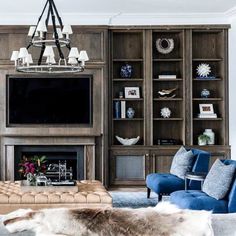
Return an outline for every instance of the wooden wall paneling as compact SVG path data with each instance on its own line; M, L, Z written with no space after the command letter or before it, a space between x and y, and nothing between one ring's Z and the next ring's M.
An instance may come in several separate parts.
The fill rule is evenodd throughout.
M94 180L95 178L95 148L96 147L88 145L90 146L85 146L84 149L84 153L86 162L85 166L86 164L86 179L90 180Z

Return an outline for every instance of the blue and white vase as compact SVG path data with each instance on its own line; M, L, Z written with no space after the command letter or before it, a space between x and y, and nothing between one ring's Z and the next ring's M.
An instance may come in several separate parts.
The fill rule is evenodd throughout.
M131 65L127 63L125 65L121 66L120 72L120 76L123 78L130 78L132 77L133 69Z
M135 114L135 110L132 108L130 107L128 108L126 113L128 118L133 118Z
M203 89L201 92L201 97L204 98L208 98L210 95L210 91L207 89Z

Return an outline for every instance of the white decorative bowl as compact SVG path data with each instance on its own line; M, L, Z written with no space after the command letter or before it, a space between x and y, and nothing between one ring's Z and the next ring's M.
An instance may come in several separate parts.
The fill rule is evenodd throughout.
M137 143L139 141L140 137L141 136L139 136L135 138L129 138L131 139L125 138L125 139L118 136L116 136L116 139L123 145L133 145Z

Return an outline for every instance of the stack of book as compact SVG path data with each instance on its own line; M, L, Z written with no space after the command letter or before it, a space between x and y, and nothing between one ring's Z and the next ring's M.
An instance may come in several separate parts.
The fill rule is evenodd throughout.
M161 79L175 79L178 77L176 75L170 74L162 74L158 75L158 78Z
M114 104L114 117L115 119L126 118L126 101L115 101Z
M199 113L198 116L198 118L217 118L217 114L215 113L203 114Z

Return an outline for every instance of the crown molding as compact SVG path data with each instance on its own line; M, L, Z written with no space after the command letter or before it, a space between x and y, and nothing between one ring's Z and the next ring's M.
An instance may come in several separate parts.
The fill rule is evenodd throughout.
M67 22L73 25L156 25L165 24L170 25L185 24L226 24L230 23L230 19L235 16L236 18L236 7L231 9L224 13L190 13L168 14L164 13L158 14L145 14L141 13L131 14L117 12L93 14L94 13L73 13L61 14L64 23ZM34 13L28 14L0 14L0 25L34 25L38 18L38 14Z

